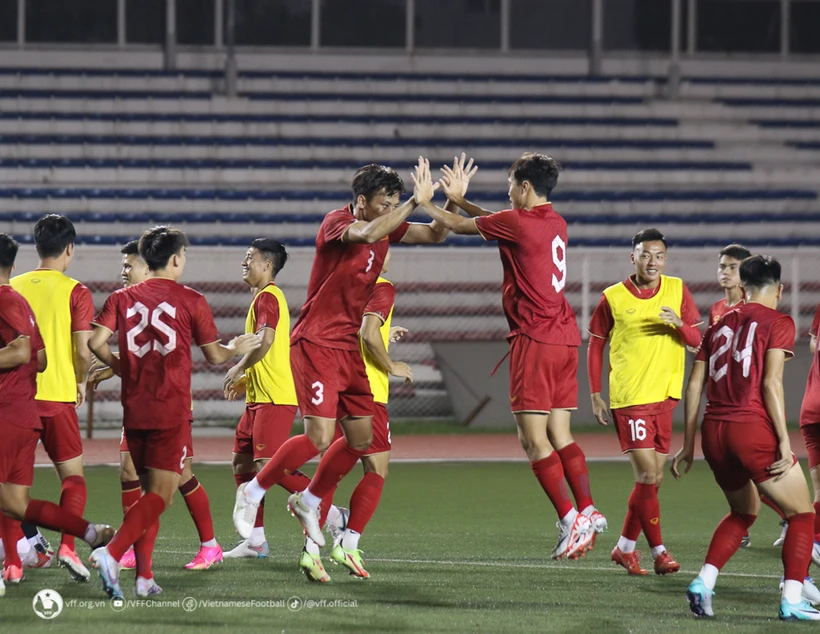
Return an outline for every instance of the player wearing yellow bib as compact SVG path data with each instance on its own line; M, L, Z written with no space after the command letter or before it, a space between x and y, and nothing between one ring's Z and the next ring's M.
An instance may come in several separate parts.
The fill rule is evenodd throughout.
M290 360L290 313L284 293L275 283L276 276L285 265L288 255L283 245L274 239L260 238L253 241L242 262L243 279L255 292L245 321L245 333L261 334L263 345L241 359L226 375L223 386L226 398L233 400L244 391L246 397L246 408L236 430L232 464L237 487L252 480L288 438L297 412L297 401ZM249 538L244 540L234 549L224 554L224 558L262 558L268 555L269 550L264 531L264 498L257 512L255 525ZM291 493L305 490L310 483L310 479L298 470L286 475L278 484ZM332 506L328 514L328 525L344 524L343 512Z
M655 229L646 229L633 237L631 258L635 271L627 280L606 288L589 324L588 373L593 411L600 425L608 425L611 409L622 450L628 455L634 471L635 480L621 537L611 556L613 561L624 567L632 575L647 575L648 571L641 567L636 542L642 529L652 550L655 574L679 572L680 567L664 547L661 536L658 488L662 480L665 461L670 449L672 426L672 412L682 395L686 346L697 347L700 342L698 310L687 288L680 279L663 275L667 261L667 245L663 234ZM609 407L600 394L604 347L608 338L610 346Z
M34 228L34 240L40 261L37 270L11 278L11 286L28 301L36 317L48 355L48 365L45 371L37 375L37 406L43 428L41 432L42 444L54 464L62 484L60 507L78 516L82 515L86 505L87 493L82 461L83 449L76 410L85 400L86 382L92 359L88 344L94 312L93 298L88 288L64 274L73 259L76 234L74 226L64 215L50 214L39 219ZM73 579L87 582L91 575L75 552L73 536L63 533L57 556L58 564L67 568Z

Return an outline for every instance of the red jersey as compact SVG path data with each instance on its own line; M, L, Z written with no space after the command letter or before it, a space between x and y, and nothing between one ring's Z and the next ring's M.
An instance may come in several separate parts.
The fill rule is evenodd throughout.
M29 337L31 347L31 358L29 363L10 369L0 370L0 419L20 427L35 429L42 428L35 400L37 389L36 379L37 375L37 354L44 346L33 312L24 297L7 284L0 287L0 349L22 337Z
M820 345L814 353L808 377L800 414L800 426L817 423L820 423ZM810 334L815 337L820 336L820 306L818 306L810 330Z
M203 346L218 341L218 333L211 310L204 296L192 289L167 279L151 278L139 284L116 291L107 300L95 323L118 334L122 383L121 401L124 409L123 425L127 429L161 429L187 424L191 417L191 386L192 364L191 345Z
M345 242L341 239L348 227L357 221L349 204L346 208L333 211L326 215L316 238L316 251L309 281L306 301L291 335L291 343L304 339L320 346L345 350L359 350L358 334L365 308L381 271L390 243L401 242L410 224L405 222L391 234L374 244L362 244Z
M503 270L503 288L502 303L510 330L509 338L523 334L541 343L575 347L580 346L581 339L575 315L564 294L567 277L566 248L567 244L567 226L565 220L547 203L528 210L520 209L507 210L476 218L476 226L485 240L497 239Z
M791 317L757 303L748 303L732 311L716 324L710 325L704 336L702 345L695 360L708 362L707 403L704 419L744 423L772 423L763 399L763 382L766 351L776 349L787 351L788 357L793 355L795 325Z
M709 325L714 324L731 311L741 306L744 302L743 300L731 306L727 305L727 299L723 298L711 306L709 317Z

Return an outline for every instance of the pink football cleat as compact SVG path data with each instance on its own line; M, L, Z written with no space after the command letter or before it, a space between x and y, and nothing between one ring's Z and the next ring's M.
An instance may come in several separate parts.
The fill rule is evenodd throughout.
M185 565L185 569L192 570L203 570L208 569L217 564L221 563L223 559L223 552L220 545L212 547L201 546L199 551L191 562Z

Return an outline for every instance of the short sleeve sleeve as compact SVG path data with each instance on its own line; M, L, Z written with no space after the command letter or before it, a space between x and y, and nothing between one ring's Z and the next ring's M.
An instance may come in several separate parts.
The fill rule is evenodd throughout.
M818 331L820 328L820 306L819 304L815 314L811 325L810 334L814 336L818 336Z
M94 323L116 333L117 328L117 308L118 300L116 294L113 294L107 298L101 311L93 320Z
M688 288L684 283L682 291L681 319L685 325L691 326L695 326L702 323L698 308Z
M320 229L320 233L325 242L329 242L341 239L348 227L356 222L356 218L346 210L338 210L327 215L324 220Z
M599 302L592 316L589 324L588 331L591 335L604 339L608 338L610 332L614 326L614 320L606 296L602 294Z
M0 314L0 318L13 333L13 338L17 338L22 336L31 337L33 322L23 309L24 305L24 300L20 301L12 301L4 302Z
M786 315L781 315L774 323L771 328L767 350L785 350L791 357L793 354L795 337L796 331L794 322L790 316Z
M400 226L388 235L389 243L391 244L400 243L410 227L410 222L404 221Z
M218 332L211 309L204 296L200 296L195 306L192 317L193 317L192 332L194 341L197 346L202 346L213 343L219 340Z
M92 331L91 323L94 318L95 309L93 302L93 297L89 289L85 286L81 284L77 284L72 291L70 299L71 323L71 328L72 332Z
M709 356L709 345L714 329L713 325L710 325L704 334L696 354L695 361L707 361Z
M477 229L485 240L503 240L513 242L518 240L520 229L520 224L517 210L507 210L488 215L477 217L475 221Z
M43 340L38 326L32 314L33 333L31 340L31 347L32 353L36 353L40 351L45 349L45 345Z
M365 308L364 315L371 314L378 316L384 322L386 321L394 304L396 295L395 288L392 283L377 283Z
M279 302L273 294L266 292L262 292L257 296L254 308L255 318L255 333L263 329L268 328L275 330L278 324L280 316Z

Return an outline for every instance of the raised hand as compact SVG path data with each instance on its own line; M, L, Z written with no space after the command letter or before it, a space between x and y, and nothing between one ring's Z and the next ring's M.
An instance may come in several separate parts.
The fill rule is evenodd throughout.
M479 166L474 166L474 162L471 157L467 163L466 153L462 153L460 157L454 158L453 168L446 165L441 168L442 176L439 182L445 194L450 199L458 199L462 198L466 195L470 181L477 171Z
M417 164L414 169L414 173L411 173L411 177L414 183L414 199L417 205L421 205L432 200L434 193L439 187L439 183L433 183L430 173L429 161L425 158L420 156Z

